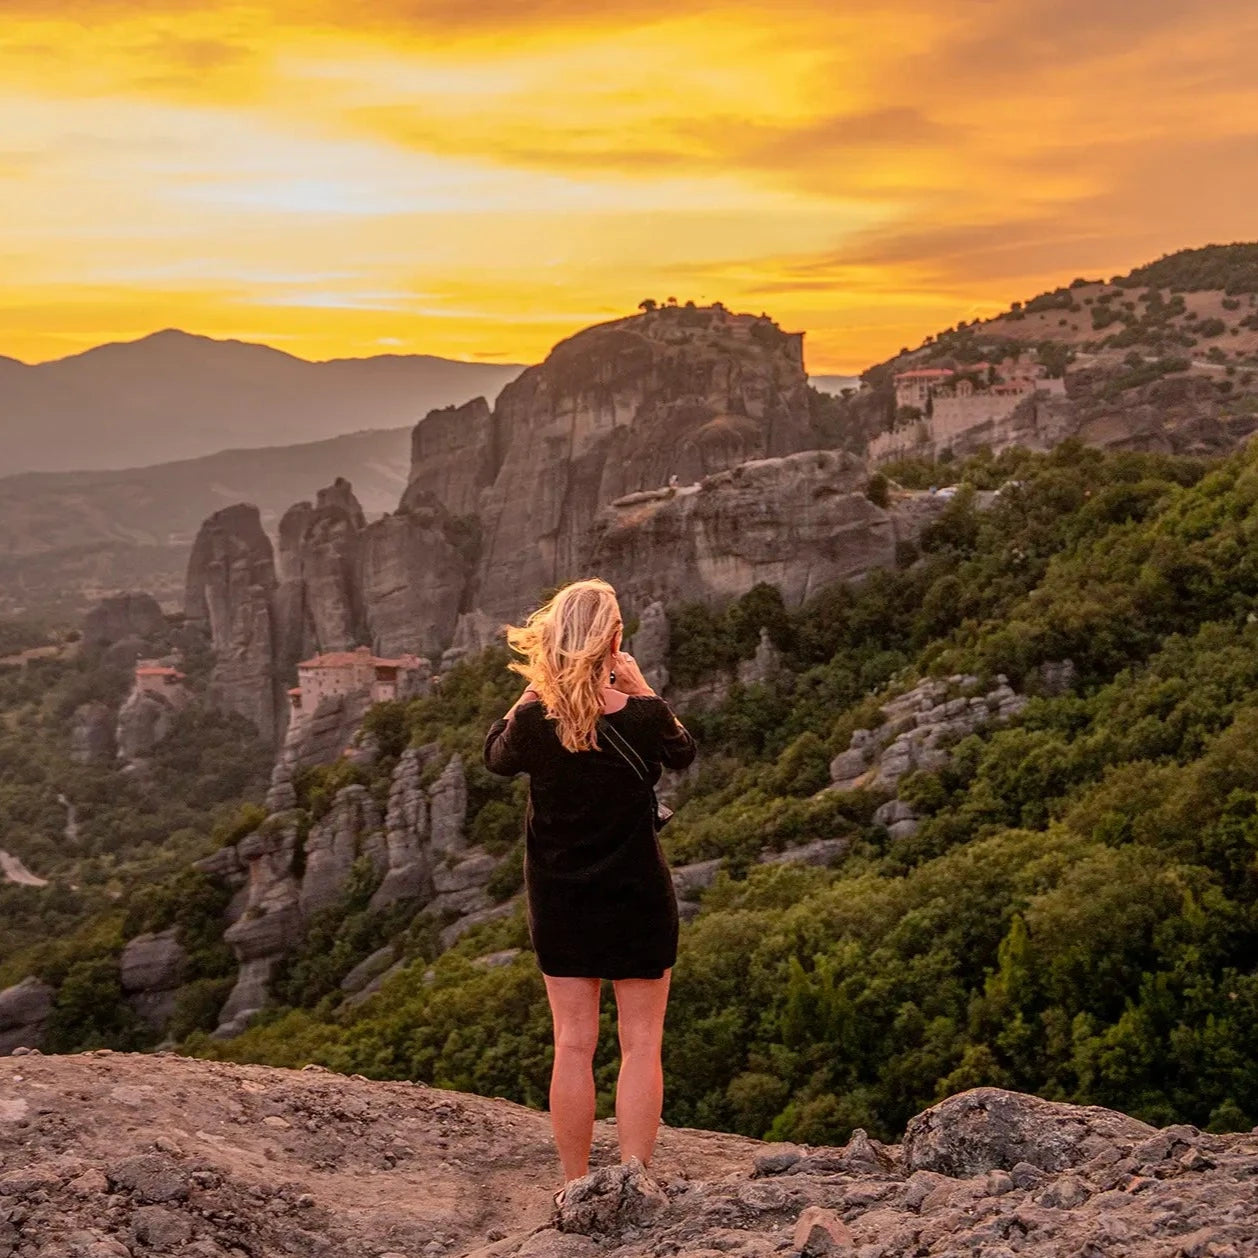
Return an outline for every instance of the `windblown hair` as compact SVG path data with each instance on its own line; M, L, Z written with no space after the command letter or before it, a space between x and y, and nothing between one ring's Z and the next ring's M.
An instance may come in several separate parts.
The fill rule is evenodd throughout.
M586 579L564 586L547 603L532 613L522 627L507 626L507 643L522 659L511 663L510 668L527 679L555 723L561 744L572 752L597 748L596 725L603 708L602 693L605 671L623 621L613 587L601 579Z

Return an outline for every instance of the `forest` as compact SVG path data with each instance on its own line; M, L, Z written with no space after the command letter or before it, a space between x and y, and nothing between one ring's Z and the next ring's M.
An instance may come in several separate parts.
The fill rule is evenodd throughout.
M951 481L960 489L894 570L828 589L798 609L761 586L725 608L673 607L670 669L682 714L702 744L698 768L676 790L677 818L663 834L674 864L722 855L727 865L683 930L665 1039L666 1121L818 1143L840 1143L855 1126L890 1140L910 1116L948 1093L985 1083L1118 1108L1159 1124L1183 1120L1218 1130L1249 1129L1258 1116L1258 451L1211 462L1152 454L1102 453L1070 442L1045 455L1014 451L951 465L893 464L867 490L874 497ZM297 1066L312 1062L374 1078L408 1078L543 1105L550 1056L548 1010L521 913L477 928L439 955L431 922L366 911L371 876L364 869L339 906L314 921L276 986L280 1001L236 1040L211 1041L203 1007L227 971L213 933L218 891L175 873L128 888L112 912L143 928L176 923L201 964L199 989L185 997L181 1048L198 1055ZM403 747L435 741L468 759L471 837L506 855L494 892L505 900L518 889L523 782L493 778L479 766L480 738L518 690L501 650L491 650L451 672L436 695L371 710L381 758L370 768L342 763L302 775L298 804L312 817L351 779L380 794ZM858 729L877 725L880 705L928 675L1006 678L1030 699L1018 718L959 738L942 769L902 778L898 793L925 819L914 835L894 840L873 816L885 793L828 790L830 760ZM59 1046L143 1046L137 1027L100 1017L89 987L60 1000ZM683 697L754 653L764 627L784 666L767 684L728 684L719 705L687 711ZM339 1000L338 977L389 938L410 961L376 996L351 1009ZM840 835L850 841L830 868L756 864L757 852ZM63 973L109 952L86 927L38 955ZM609 999L597 1063L600 1113L608 1113L617 1062ZM258 820L247 807L201 843L231 842ZM1070 687L1048 686L1046 667L1070 662ZM477 958L511 947L522 950L505 964L486 968Z

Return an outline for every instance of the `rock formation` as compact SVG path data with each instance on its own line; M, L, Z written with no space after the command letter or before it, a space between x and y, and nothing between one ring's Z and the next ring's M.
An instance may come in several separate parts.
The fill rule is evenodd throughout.
M370 643L378 654L389 656L410 652L438 658L453 636L472 570L470 553L460 545L465 540L449 510L432 496L408 491L402 509L370 525L362 539L361 586Z
M149 639L163 635L167 626L159 604L151 595L143 592L127 592L102 599L84 618L82 641L85 647L108 647L127 638Z
M469 926L482 919L474 916L497 910L485 889L500 860L466 841L467 785L462 760L451 756L427 790L420 782L440 753L437 744L405 750L394 769L384 817L365 786L351 785L338 790L328 811L302 837L296 812L275 812L255 831L197 863L200 870L224 878L238 892L224 936L240 962L237 982L220 1015L219 1038L235 1034L266 1004L276 964L294 945L312 916L340 902L357 861L366 859L379 880L370 905L377 910L403 899L415 900L416 908L443 921L454 916ZM272 798L281 801L292 792L291 781L272 781Z
M319 490L315 506L306 501L295 505L281 519L279 530L277 614L279 654L284 666L292 668L299 660L320 651L349 649L365 641L366 629L361 584L358 577L360 536L366 525L365 517L348 481L338 477L332 486Z
M496 448L492 412L484 398L476 398L464 405L432 411L414 427L412 438L411 467L408 486L400 507L407 511L413 502L427 497L439 501L455 518L479 514L481 492L492 483L500 458Z
M73 714L70 731L71 759L80 764L98 764L112 761L115 753L115 715L107 705L98 701L92 701L79 706Z
M137 936L127 943L120 960L120 982L128 1001L141 1017L154 1028L161 1029L173 1013L177 990L183 982L186 959L185 950L176 938L176 929L172 928L161 932Z
M612 581L630 606L732 598L763 581L778 587L788 605L798 605L827 583L860 577L874 568L894 565L897 543L915 538L924 522L939 505L927 497L913 497L884 510L862 492L869 473L861 460L840 451L812 451L748 463L711 475L695 485L625 495L601 512L591 531L586 567Z
M404 1082L374 1082L309 1066L303 1071L107 1052L64 1057L27 1056L0 1061L0 1251L20 1257L127 1258L169 1254L189 1258L290 1254L351 1258L581 1258L714 1257L853 1258L1067 1258L1248 1258L1258 1247L1252 1185L1258 1172L1258 1136L1210 1135L1184 1125L1157 1130L1119 1114L989 1089L954 1096L912 1120L902 1144L885 1146L858 1130L841 1148L769 1144L731 1134L663 1127L650 1170L619 1164L614 1124L596 1123L590 1175L570 1185L558 1210L550 1199L561 1178L546 1114L512 1103Z
M208 634L216 659L207 698L213 705L239 713L253 722L264 740L274 743L282 727L284 708L282 702L283 670L278 648L274 600L277 587L273 550L255 507L241 504L223 509L207 519L199 531L190 556L185 593L186 618Z
M720 308L662 310L590 328L556 346L544 363L527 371L500 394L493 415L495 443L502 455L494 479L483 495L484 547L474 603L495 616L514 616L543 590L582 573L588 557L587 533L599 508L628 493L666 485L673 479L686 484L748 460L791 453L813 445L801 336L786 334L769 320L729 314Z
M0 992L0 1057L18 1047L37 1047L53 1007L56 990L42 981L32 976Z
M132 766L149 757L157 746L169 733L177 713L175 705L166 696L149 691L134 689L118 713L115 736L118 757Z
M881 706L882 723L873 729L858 729L851 735L850 746L832 761L830 768L833 789L848 790L861 787L890 791L909 771L941 769L950 760L949 746L959 738L993 721L1007 720L1022 710L1027 700L1012 689L1003 675L998 675L996 688L980 694L978 677L957 674L948 678L928 678ZM911 818L889 811L878 819L894 824Z
M504 621L521 616L551 586L596 571L618 583L629 615L677 598L723 600L767 580L795 604L821 585L894 563L898 543L912 539L937 505L912 497L884 510L865 497L866 468L854 455L815 449L812 399L803 369L801 336L784 333L770 320L708 308L671 307L587 329L563 343L503 391L492 411L483 400L428 414L414 429L411 475L397 511L367 524L348 483L342 480L289 510L280 523L278 578L255 515L249 508L232 508L206 521L189 565L188 616L211 627L216 652L226 652L215 671L215 690L224 704L253 717L272 741L286 719L277 704L269 719L262 710L277 687L291 685L294 664L309 653L365 645L385 657L414 652L440 660L443 671L496 637ZM268 693L259 673L268 657L276 683Z

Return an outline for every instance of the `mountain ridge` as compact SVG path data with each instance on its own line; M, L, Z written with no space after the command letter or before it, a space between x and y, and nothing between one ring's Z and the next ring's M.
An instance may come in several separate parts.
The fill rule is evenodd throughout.
M430 409L465 402L480 394L491 398L523 369L520 365L465 362L426 355L389 355L309 361L268 345L236 340L220 340L166 328L134 341L112 342L61 358L34 364L3 360L5 395L0 427L5 449L5 471L110 471L185 460L236 447L280 446L334 437L350 432L411 425Z

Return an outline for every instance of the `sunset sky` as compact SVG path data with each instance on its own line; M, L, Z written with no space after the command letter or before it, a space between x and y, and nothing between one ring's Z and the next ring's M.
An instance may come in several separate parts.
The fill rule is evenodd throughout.
M166 327L266 342L309 358L418 351L471 359L535 361L559 338L589 323L632 311L642 297L721 300L804 331L812 372L857 370L956 320L991 313L1077 275L1109 276L1179 247L1258 237L1258 6L1251 0L892 0L698 4L679 0L346 0L234 7L175 0L0 0L0 353L35 362Z

